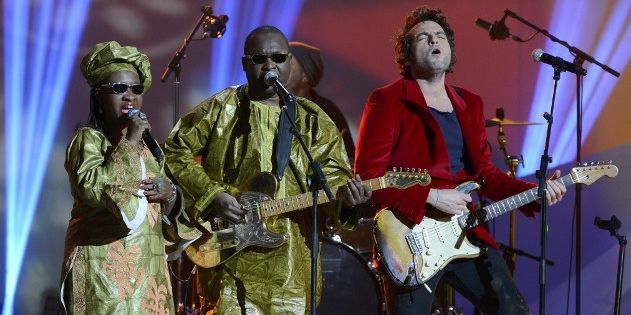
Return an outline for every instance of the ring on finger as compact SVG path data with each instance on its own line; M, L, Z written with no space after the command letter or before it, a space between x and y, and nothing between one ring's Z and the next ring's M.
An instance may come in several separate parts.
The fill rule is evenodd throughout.
M154 185L155 187L156 192L160 192L161 188L161 183L159 182Z

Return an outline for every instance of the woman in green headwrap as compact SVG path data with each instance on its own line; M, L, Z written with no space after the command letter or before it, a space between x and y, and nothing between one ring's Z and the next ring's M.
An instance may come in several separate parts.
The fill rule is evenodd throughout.
M67 149L65 167L68 173L74 202L66 238L66 245L62 274L61 295L66 311L71 314L164 314L175 313L166 263L165 246L177 241L177 229L170 223L181 208L179 191L164 174L164 163L153 156L142 139L142 133L151 126L141 111L143 94L151 84L149 59L133 47L122 47L115 41L96 44L81 61L81 71L91 87L89 120L87 125L78 128Z

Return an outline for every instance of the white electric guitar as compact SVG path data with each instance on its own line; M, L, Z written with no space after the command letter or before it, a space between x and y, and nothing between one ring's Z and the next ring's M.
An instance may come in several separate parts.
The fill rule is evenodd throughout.
M415 225L386 209L382 210L376 215L374 235L382 260L391 279L400 286L412 288L422 285L430 279L440 270L446 267L449 262L458 258L472 258L481 255L481 249L470 243L465 235L467 230L538 199L536 187L486 206L480 210L472 212L466 210L460 215L450 215L437 210L428 212L419 225ZM603 176L614 177L618 175L618 167L609 164L603 165L600 164L573 168L569 174L556 180L566 186L580 183L589 185ZM470 193L481 186L474 182L465 182L455 189L464 193Z

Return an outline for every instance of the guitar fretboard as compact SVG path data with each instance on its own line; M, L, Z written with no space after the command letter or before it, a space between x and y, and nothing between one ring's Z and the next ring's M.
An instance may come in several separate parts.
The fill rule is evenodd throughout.
M278 215L300 209L306 208L313 205L313 193L311 192L301 194L277 200L270 200L259 203L259 207L262 218ZM374 191L375 190L382 189L388 187L383 177L362 181L362 183ZM317 204L327 203L329 200L323 190L319 191ZM331 187L331 193L335 196L339 188L344 186Z
M458 218L459 225L464 229L469 229L479 225L520 207L536 200L540 197L537 197L538 187L533 188L523 192L502 200L488 205L477 211L471 212L467 215L464 215ZM567 187L574 184L574 181L570 173L569 174L555 180Z

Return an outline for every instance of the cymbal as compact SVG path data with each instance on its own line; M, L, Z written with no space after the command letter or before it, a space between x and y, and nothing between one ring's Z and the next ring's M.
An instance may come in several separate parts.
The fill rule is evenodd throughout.
M485 121L485 127L504 126L515 126L536 125L541 125L545 123L543 123L526 121L516 121L508 118L500 119L496 117L492 118Z

